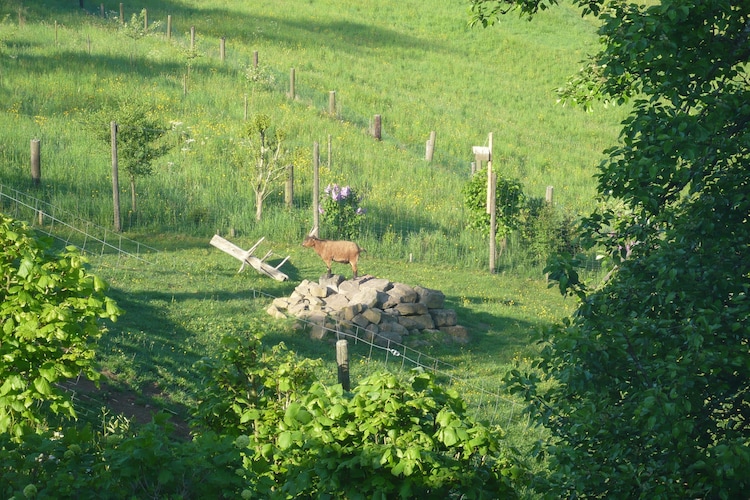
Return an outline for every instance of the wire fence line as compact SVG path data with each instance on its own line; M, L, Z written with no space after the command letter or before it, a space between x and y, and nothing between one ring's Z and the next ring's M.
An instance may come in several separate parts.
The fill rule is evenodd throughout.
M310 329L321 328L333 338L351 341L353 351L368 363L379 362L388 370L407 370L417 368L432 373L449 387L458 388L470 411L474 416L493 424L498 423L510 427L521 414L522 405L504 394L473 382L465 375L457 375L461 368L403 344L367 331L356 325L341 325L331 328L317 324L304 318L296 318ZM157 254L158 250L86 221L36 198L0 184L0 206L4 212L19 220L27 221L36 229L65 244L74 246L82 251L93 255L116 254L119 260L128 257L149 264L153 263L146 257ZM273 295L251 288L253 299L277 299Z
M0 207L2 211L18 220L26 221L38 231L43 233L68 246L73 246L85 253L95 255L116 254L120 257L132 257L143 263L150 263L149 254L157 254L158 250L149 246L126 237L119 233L94 224L44 201L0 183Z

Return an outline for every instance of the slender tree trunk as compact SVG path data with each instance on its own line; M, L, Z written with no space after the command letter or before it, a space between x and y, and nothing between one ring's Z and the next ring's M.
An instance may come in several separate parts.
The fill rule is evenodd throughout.
M260 221L262 217L263 203L263 198L262 193L258 192L256 192L256 221Z
M137 213L136 197L135 176L131 175L130 177L131 197L131 202L132 212L133 214Z

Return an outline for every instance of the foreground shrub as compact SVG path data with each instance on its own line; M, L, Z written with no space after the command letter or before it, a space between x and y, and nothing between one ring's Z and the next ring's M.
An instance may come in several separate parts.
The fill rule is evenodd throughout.
M338 385L329 387L296 370L291 354L277 345L275 358L247 354L247 350L261 348L257 339L249 338L242 341L233 340L236 352L226 354L223 365L213 366L206 372L216 374L206 386L206 396L198 412L199 419L214 428L225 426L222 432L237 436L236 444L245 449L246 497L285 498L329 496L343 498L516 498L515 488L523 477L523 469L512 456L504 456L501 451L502 431L473 421L466 413L466 405L455 392L441 389L428 374L412 371L404 381L389 373L379 373L365 379L348 394ZM233 399L219 404L214 394L232 395Z
M128 421L120 417L105 420L103 428L95 433L90 426L79 429L70 428L60 432L27 435L22 442L13 442L8 434L0 434L0 498L68 499L193 498L236 498L240 493L243 478L234 471L241 467L240 452L231 439L207 433L190 442L171 439L171 428L164 414L160 414L149 424L137 429L131 428Z
M121 312L113 301L104 295L107 284L84 269L85 261L73 247L69 247L61 254L52 250L49 240L39 239L27 225L0 214L0 275L3 285L0 289L0 396L0 433L9 432L18 437L45 425L47 415L54 414L74 418L75 413L68 397L54 384L59 380L83 374L92 379L97 377L92 365L95 345L106 329L99 322L100 318L116 319Z

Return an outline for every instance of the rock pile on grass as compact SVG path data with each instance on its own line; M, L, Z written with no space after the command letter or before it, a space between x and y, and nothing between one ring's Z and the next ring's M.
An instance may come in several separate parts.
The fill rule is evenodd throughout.
M298 285L290 297L276 298L266 311L276 318L295 317L303 320L311 325L311 337L317 339L334 338L337 330L361 336L377 344L386 346L392 342L403 343L414 346L424 345L435 341L465 343L470 339L466 328L457 324L456 310L445 308L445 296L441 291L393 282L385 279L368 276L347 280L340 274L329 277L321 277L318 283L305 280Z

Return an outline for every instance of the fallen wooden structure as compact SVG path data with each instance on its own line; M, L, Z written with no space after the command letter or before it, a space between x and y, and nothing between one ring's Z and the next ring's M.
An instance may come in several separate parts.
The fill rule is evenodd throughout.
M273 253L269 250L263 258L258 258L252 254L264 240L264 236L254 245L246 251L218 235L214 235L211 240L210 244L241 261L243 263L237 273L242 271L248 264L254 268L259 272L268 276L278 281L284 281L288 279L288 276L278 269L289 259L289 255L281 261L278 265L274 267L264 261Z

